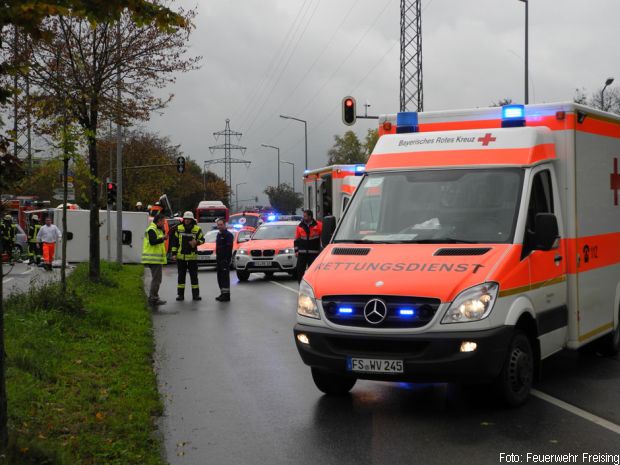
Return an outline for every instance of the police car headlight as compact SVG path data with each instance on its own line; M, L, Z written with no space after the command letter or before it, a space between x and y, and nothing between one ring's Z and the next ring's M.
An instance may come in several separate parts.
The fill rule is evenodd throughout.
M239 249L237 252L238 255L248 255L248 251L244 249Z
M460 293L450 306L442 320L442 323L454 323L478 321L487 317L491 312L497 298L499 287L498 283L485 283L466 290Z
M297 311L299 315L311 318L320 319L320 315L314 294L312 289L307 282L302 280L300 285L298 299Z
M287 249L283 249L278 252L279 255L292 254L294 253L294 248L285 248Z

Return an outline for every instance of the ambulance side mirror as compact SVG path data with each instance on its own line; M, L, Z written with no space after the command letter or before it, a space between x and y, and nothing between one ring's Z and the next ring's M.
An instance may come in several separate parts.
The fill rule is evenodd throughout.
M323 246L324 246L331 242L331 239L336 228L336 218L333 216L327 216L323 218L322 234L321 239Z
M537 213L535 220L535 250L549 251L558 247L559 231L557 219L555 215L551 213Z

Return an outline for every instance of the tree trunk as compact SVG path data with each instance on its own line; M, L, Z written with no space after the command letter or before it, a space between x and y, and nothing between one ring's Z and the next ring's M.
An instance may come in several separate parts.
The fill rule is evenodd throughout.
M62 251L61 274L61 287L63 298L66 293L66 267L67 233L67 213L68 191L68 172L69 158L66 145L67 143L67 127L65 123L63 130L63 176L63 206L62 235Z
M89 201L90 215L90 229L89 256L89 277L91 281L98 281L100 278L100 240L99 203L98 199L99 187L97 159L97 112L91 104L91 127L88 136L89 165L90 169L90 197Z

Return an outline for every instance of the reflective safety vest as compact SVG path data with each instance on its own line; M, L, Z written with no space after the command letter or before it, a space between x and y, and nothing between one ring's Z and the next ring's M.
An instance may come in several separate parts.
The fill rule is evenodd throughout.
M177 226L175 233L174 234L174 240L172 241L171 254L176 255L178 260L197 260L197 246L205 242L204 236L201 228L194 223L189 231L186 231L186 226L182 223ZM191 247L189 243L193 238L197 243L196 247Z
M17 228L15 224L3 222L1 227L2 231L2 239L3 239L8 242L14 242L16 238L16 236Z
M30 226L29 231L28 243L37 243L37 237L38 233L42 226L41 224L35 223L35 224Z
M318 255L321 250L321 245L322 223L313 219L312 224L308 225L302 221L297 227L294 241L295 251L302 254L311 254Z
M155 233L158 239L164 239L164 232L158 228L155 223L151 223L144 233L143 248L141 263L146 264L167 264L166 253L166 247L165 242L160 243L155 245L151 245L149 239L149 230L153 230Z

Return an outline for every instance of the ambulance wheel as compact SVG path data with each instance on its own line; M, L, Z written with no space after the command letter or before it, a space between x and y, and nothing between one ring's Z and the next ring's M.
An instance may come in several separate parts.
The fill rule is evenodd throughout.
M249 280L250 274L248 271L242 270L238 270L237 269L236 274L240 282L245 282Z
M318 389L327 395L340 396L347 395L356 383L357 379L353 377L334 374L315 368L311 368L312 377L315 384Z
M612 357L616 355L620 352L620 314L619 316L619 322L614 331L606 335L596 342L596 348L599 353L604 356Z
M530 340L524 332L517 330L511 340L502 371L497 381L497 384L503 399L508 406L515 407L522 405L528 399L533 382L535 365L533 355L532 345Z

